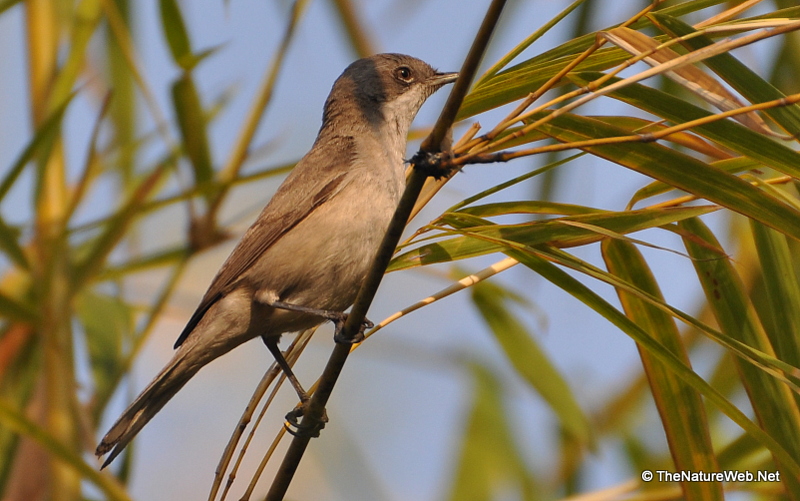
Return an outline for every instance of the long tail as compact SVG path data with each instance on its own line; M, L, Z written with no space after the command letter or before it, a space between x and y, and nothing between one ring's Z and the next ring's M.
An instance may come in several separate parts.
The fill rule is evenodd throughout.
M123 413L104 437L98 446L95 453L98 457L112 451L101 468L104 468L114 460L137 434L163 407L199 370L209 360L197 360L204 357L192 349L197 346L186 347L177 351L171 360L145 389Z

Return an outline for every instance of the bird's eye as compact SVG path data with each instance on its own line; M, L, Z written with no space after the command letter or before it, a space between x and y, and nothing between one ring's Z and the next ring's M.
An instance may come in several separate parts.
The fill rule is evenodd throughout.
M412 75L412 70L405 66L400 66L395 71L395 77L400 80L404 82L409 83L413 81L414 79Z

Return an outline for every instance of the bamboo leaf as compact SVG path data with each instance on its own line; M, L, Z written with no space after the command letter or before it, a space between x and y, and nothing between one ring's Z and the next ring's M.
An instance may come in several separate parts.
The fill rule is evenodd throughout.
M455 501L467 499L493 499L493 494L507 491L509 484L518 485L523 492L522 499L531 499L533 481L528 475L524 464L515 444L514 435L503 411L502 388L498 381L484 368L476 364L471 364L474 385L472 406L469 412L460 452L457 459L456 471L448 499Z
M75 311L77 316L84 328L88 354L95 385L95 394L99 395L99 400L105 400L114 389L113 385L115 376L119 373L120 366L123 359L123 344L130 339L133 331L133 309L118 298L95 293L90 290L85 290L76 300Z
M187 259L191 253L191 249L186 245L184 244L163 250L157 251L146 255L135 257L123 263L108 267L102 270L97 277L98 281L117 280L125 276L168 266L173 265Z
M186 27L179 7L176 0L159 0L160 9L163 31L167 40L174 61L182 68L187 71L191 69L196 63L191 51L191 45Z
M109 500L120 501L131 501L129 497L122 486L110 475L102 473L94 466L87 464L81 456L60 442L48 432L22 414L11 404L4 400L0 400L0 422L6 427L18 433L33 439L54 457L59 459L63 464L79 473L81 477L91 482L107 496Z
M669 445L676 471L720 471L714 454L705 409L700 395L646 350L639 347L641 358ZM670 315L622 289L616 290L627 316L682 361L688 367L692 367L675 323ZM641 254L632 243L608 239L602 242L603 256L610 273L618 276L663 301L657 282ZM701 501L724 498L720 482L696 482L682 481L681 486L686 499Z
M739 157L730 159L720 160L708 164L726 173L735 174L740 172L759 168L762 164L754 160L744 157ZM642 200L668 192L676 188L660 181L654 181L646 186L636 191L636 192L627 205L631 207Z
M30 160L37 154L48 156L54 141L58 135L65 112L74 95L73 93L65 102L54 111L36 131L33 137L18 158L17 158L0 184L0 200L1 202L12 187Z
M485 281L471 287L473 301L484 320L490 328L506 356L521 377L543 398L558 417L562 427L569 434L580 444L587 445L593 442L589 420L577 402L568 384L523 324L508 308L509 293L496 285Z
M545 201L526 200L522 201L502 202L470 206L453 211L462 214L467 214L482 218L496 216L514 214L537 214L572 215L582 215L610 213L609 211L571 204L567 204Z
M800 153L748 128L729 120L720 120L691 128L694 132L723 146L771 167L783 173L800 179ZM678 124L712 115L701 108L663 92L638 84L631 84L608 94L609 96ZM571 77L579 85L584 85L601 75L597 73L575 75ZM618 81L618 79L610 79L608 85Z
M759 257L767 293L767 304L774 326L774 331L767 331L776 352L780 358L796 367L800 367L800 340L797 336L800 332L800 286L789 246L785 236L759 223L751 221L751 227Z
M679 227L686 232L683 242L693 259L693 263L709 304L724 334L769 354L773 353L770 343L745 292L739 276L722 251L713 251L720 248L719 243L707 227L698 219L689 219L679 223ZM761 426L776 440L783 444L795 459L800 457L800 411L789 389L781 383L748 363L737 361L742 380ZM789 492L800 496L800 475L789 473L785 460L776 456Z
M173 85L172 92L173 102L179 127L182 137L185 151L191 161L194 170L196 183L201 186L207 186L212 180L214 175L209 144L207 138L206 121L200 98L194 83L191 73L186 73ZM207 197L212 197L213 193L206 193Z
M729 209L762 222L794 238L800 239L800 212L781 201L737 177L722 172L697 159L661 145L650 143L628 143L584 147L586 151L721 205ZM541 130L564 143L608 137L626 136L627 131L590 118L569 114L563 114L540 126Z
M778 99L785 97L783 93L729 53L725 53L709 58L703 62L707 66L752 103L758 103ZM697 50L713 44L712 40L703 35L698 35L692 27L675 17L662 13L654 13L650 16L658 27L674 36L682 37L691 34L696 35L682 40L682 44L691 50ZM779 124L791 135L797 138L800 134L800 108L796 104L785 107L766 109L765 113Z
M574 0L570 5L565 8L556 16L548 21L540 28L527 37L488 69L475 83L475 87L481 87L482 83L495 75L512 61L526 49L545 34L567 16L575 9L583 4L587 0Z
M0 250L4 251L11 261L21 268L26 270L30 270L30 265L23 249L20 245L19 241L21 233L18 229L8 226L4 219L0 215Z
M578 54L592 46L596 40L596 33L591 33L574 39L496 74L490 78L482 79L465 99L455 120L463 120L486 111L523 98L549 80L563 68ZM604 70L623 63L630 56L624 51L617 48L608 48L598 50L579 65L574 71ZM696 0L664 8L660 12L676 16L688 14L721 3L725 0ZM639 29L651 25L650 19L643 18L629 26L633 29ZM556 87L564 84L562 80ZM602 31L614 28L610 27Z
M167 164L162 164L147 176L136 188L118 212L110 219L101 233L97 238L86 245L84 254L78 257L71 278L72 287L77 290L88 278L99 270L105 262L107 256L124 236L143 205L149 197L166 171Z
M462 120L523 98L545 83L574 59L573 55L568 55L553 60L545 59L538 57L517 65L499 73L485 82L481 87L474 89L465 99L458 113L456 120ZM600 49L576 67L576 71L601 71L617 65L625 61L629 56L626 52L620 49ZM555 86L564 85L563 81Z
M729 111L746 106L736 96L713 78L693 64L678 66L673 70L663 74L706 101L723 111ZM669 48L663 48L656 50L660 44L655 40L637 31L622 27L605 33L606 38L635 56L647 53L651 54L644 57L644 61L654 67L666 62L672 62L686 57ZM763 134L773 134L755 111L732 117L747 127Z
M458 213L447 213L443 217L448 223L456 225L465 234L434 243L426 244L396 256L389 265L388 271L396 271L407 268L457 260L502 251L504 246L485 240L492 239L509 240L523 245L532 246L547 243L556 247L569 247L586 244L598 241L604 237L590 230L564 224L557 218L544 221L536 221L514 225L489 225L478 228L473 228L463 225ZM706 206L663 209L649 209L621 212L604 212L582 216L573 216L564 220L573 220L600 227L620 234L624 234L664 225L687 218L712 212L717 208Z
M548 246L529 247L510 241L482 236L484 238L504 247L522 252L528 252L607 283L636 297L650 305L686 323L765 373L784 383L793 391L800 393L800 379L798 375L799 369L741 341L724 335L651 294L560 249ZM627 241L620 238L615 238L621 241Z
M752 421L740 410L687 366L676 356L615 308L579 281L546 260L529 252L522 252L515 249L506 251L508 255L516 259L555 285L561 288L600 314L631 337L661 362L669 368L669 370L719 408L723 413L740 426L774 454L785 466L795 478L800 478L800 467L792 454L783 446L784 442L771 436Z

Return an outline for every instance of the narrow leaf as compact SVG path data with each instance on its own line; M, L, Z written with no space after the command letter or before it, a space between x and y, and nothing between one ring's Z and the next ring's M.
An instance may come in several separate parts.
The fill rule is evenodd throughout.
M0 201L2 201L30 160L38 153L47 156L49 147L51 148L54 140L58 134L64 114L69 104L72 100L73 95L54 111L36 131L33 137L18 158L17 158L0 184ZM43 147L45 151L40 151Z
M593 231L573 226L562 224L558 218L515 225L489 225L479 228L472 228L462 225L459 218L445 214L448 223L458 225L459 231L467 234L434 243L426 244L396 256L390 264L388 271L394 271L419 266L452 261L502 251L504 246L483 239L500 239L513 241L524 245L533 246L546 243L561 248L587 244L598 241L604 237ZM664 225L687 218L715 211L717 207L698 206L662 209L649 209L621 212L608 212L564 218L600 227L620 234L624 234Z
M185 70L189 70L194 64L189 37L181 12L176 0L160 0L159 3L163 30L174 60L179 66Z
M568 384L523 324L508 308L508 293L496 285L485 281L477 284L471 288L473 301L484 320L487 324L517 373L533 388L539 393L558 417L563 429L573 437L578 443L586 445L592 443L591 430L588 419L578 404Z
M206 128L206 121L199 95L195 86L191 73L186 73L173 85L172 92L173 102L179 127L182 137L185 151L191 161L194 170L196 183L202 187L210 183L213 177L213 170Z
M720 120L694 127L692 131L721 145L793 177L800 178L800 153L765 136L729 120ZM709 112L666 93L640 84L631 84L607 95L678 124L710 116ZM573 80L579 85L584 85L601 75L597 73L572 75ZM611 79L607 84L613 84L618 79Z
M800 367L800 286L788 242L785 236L759 223L750 221L766 288L767 303L774 326L774 331L768 333L776 352L780 358L796 367Z
M648 143L628 143L584 147L586 151L716 203L766 224L786 234L800 240L800 212L745 181L720 171L695 158L658 144ZM608 137L626 136L627 131L590 118L565 113L540 126L540 130L565 143Z
M729 53L725 53L709 58L703 62L737 91L752 103L759 103L786 97L783 93ZM674 36L683 37L687 35L695 35L684 39L680 42L691 50L696 50L712 45L713 41L706 36L697 34L693 28L679 19L664 13L655 13L650 16L658 27ZM784 107L767 109L763 112L781 125L789 134L795 137L800 136L800 108L797 104Z
M679 227L687 233L683 242L693 259L693 263L709 304L724 334L769 354L773 353L769 340L760 323L738 275L732 265L721 250L719 243L707 227L698 218L679 222ZM795 400L787 387L767 374L748 363L736 361L752 405L762 427L776 440L783 444L795 458L800 458L800 413ZM800 495L800 475L790 473L784 460L776 456L789 492Z
M693 65L678 66L674 70L665 72L665 75L706 101L723 111L733 110L745 106L737 97L709 75ZM629 28L621 27L605 33L606 38L635 56L650 52L650 56L644 56L644 61L654 67L668 61L679 60L683 57L672 49L666 48L655 50L660 44L656 40ZM772 134L760 116L753 111L734 117L737 121L761 133Z
M23 269L28 270L30 265L20 244L19 240L21 233L18 229L8 226L4 219L0 215L0 249L18 266Z
M668 442L676 471L719 471L711 441L705 409L700 395L645 349L637 344ZM617 289L618 296L627 316L682 361L688 367L692 367L676 325L670 315L622 289ZM608 239L602 242L603 256L609 271L663 301L658 284L640 252L631 243ZM681 481L681 487L686 499L700 501L724 498L720 482L699 482Z
M84 328L90 365L95 385L95 393L99 395L101 401L105 400L113 389L114 378L120 370L120 366L123 360L122 346L129 340L133 330L133 312L131 307L117 298L95 293L90 290L85 290L77 299L75 309L77 315Z
M523 493L518 499L532 499L532 479L528 476L526 467L518 451L512 428L503 411L502 387L489 371L476 364L471 364L474 385L472 406L469 412L460 451L456 459L457 463L454 477L448 499L455 501L467 499L494 499L498 493L507 493L510 485L521 488Z
M688 367L676 356L606 301L579 281L554 265L542 258L529 253L510 249L507 254L516 259L555 285L561 288L600 314L630 336L686 383L699 392L709 401L718 407L723 413L740 426L774 454L789 469L795 478L800 478L800 467L795 458L784 446L785 442L772 437L752 421L739 409L729 401L719 392Z
M55 458L59 460L64 465L79 473L81 477L91 482L103 492L109 500L118 501L130 501L129 497L122 486L111 476L100 472L96 467L86 463L81 456L67 447L45 430L22 414L12 404L0 399L0 422L8 428L33 439Z

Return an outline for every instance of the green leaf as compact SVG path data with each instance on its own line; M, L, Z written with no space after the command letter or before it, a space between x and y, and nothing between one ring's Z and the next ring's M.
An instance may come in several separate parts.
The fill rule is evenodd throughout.
M114 389L115 377L120 371L120 366L123 360L122 346L125 341L130 339L133 331L133 309L119 298L99 294L86 289L76 300L75 309L77 316L84 328L90 365L95 383L95 392L101 401L105 400Z
M689 386L646 350L639 347L640 355L662 423L666 435L676 471L720 471L714 454L705 409L700 394ZM617 289L618 296L627 316L682 361L687 367L691 366L686 350L674 321L669 314L622 289ZM603 257L610 273L615 275L663 301L663 297L653 274L639 251L631 243L609 239L602 242ZM724 498L720 482L694 482L684 481L681 486L686 499L700 501Z
M99 281L112 280L117 280L128 275L142 272L173 265L187 259L191 255L191 250L187 244L182 244L174 247L154 252L146 255L133 257L129 260L122 263L110 266L101 271L97 277Z
M2 201L28 163L36 154L40 154L44 157L48 156L54 140L57 138L65 112L74 95L73 93L67 100L52 113L47 118L41 126L36 131L33 137L20 155L16 160L0 184L0 201Z
M708 164L722 171L733 174L748 170L756 169L761 167L761 163L745 157L732 158L711 162ZM636 191L636 192L629 202L627 207L631 207L642 200L668 192L675 188L660 181L654 181L646 186Z
M554 27L575 9L583 4L587 0L574 0L570 5L565 8L557 15L553 18L547 21L543 26L527 37L502 58L494 64L475 82L475 88L480 87L484 81L492 77L504 67L512 61L526 49Z
M458 260L502 251L505 247L490 240L496 239L509 240L524 245L532 246L547 243L557 247L568 247L582 245L598 241L604 237L593 231L563 223L561 218L510 225L488 225L481 227L471 227L463 225L458 213L446 213L442 219L457 226L459 236L434 243L426 244L396 256L389 265L388 271L395 271L413 267ZM602 212L563 218L563 221L575 221L603 228L620 234L624 234L664 225L687 218L713 212L716 207L690 207L651 209L620 212Z
M474 385L472 406L469 412L454 477L448 499L455 501L468 499L483 500L494 499L499 492L507 493L510 486L518 486L522 493L520 499L532 499L533 489L533 480L530 476L517 448L512 429L503 410L502 387L489 371L480 365L474 363L469 366L472 370Z
M102 8L100 0L80 0L75 7L72 29L70 30L69 51L54 78L48 104L49 110L60 106L69 99L75 88L76 82L85 66L85 61L88 53L87 47L102 19Z
M0 250L4 251L11 261L21 268L26 270L30 270L30 265L24 251L20 245L19 240L21 233L18 229L8 226L4 219L0 215Z
M1 292L0 293L0 316L13 321L18 321L30 323L34 323L38 318L37 312L30 305L19 302L17 299L10 297Z
M488 79L479 87L473 90L466 96L458 113L456 120L462 120L523 98L540 87L558 73L574 59L574 55L570 54L553 60L544 59L540 56L532 59L508 69ZM630 57L627 52L617 48L609 48L596 51L577 67L576 71L604 70L622 63ZM553 87L564 85L564 79Z
M485 79L481 79L480 83L467 95L458 113L456 120L463 120L486 111L523 98L549 80L574 59L576 55L584 51L596 42L596 33L591 33L574 39ZM604 70L622 63L630 57L628 53L619 48L605 48L596 51L576 67L573 71ZM673 15L682 15L723 3L724 0L697 0L690 2L685 2L665 8L661 12ZM638 29L652 25L650 19L644 17L629 27ZM565 79L554 86L563 86Z
M15 6L16 4L21 3L22 0L3 0L1 1L0 2L0 13L2 13L11 7Z
M679 223L679 227L685 232L684 243L693 260L695 269L706 296L707 301L724 334L769 354L773 353L769 340L748 298L741 280L712 233L699 219L689 219ZM800 412L788 387L749 363L737 360L737 365L752 405L762 427L777 441L783 444L794 458L800 458ZM782 480L787 483L787 491L800 495L800 475L790 473L784 458L775 457L784 473Z
M558 417L563 429L580 444L587 445L593 442L589 420L578 404L568 384L523 324L508 308L509 293L494 284L484 281L471 287L473 301L509 360L519 375L543 398Z
M101 233L93 240L86 243L83 253L76 258L76 263L70 276L72 289L78 290L87 280L101 269L107 257L118 243L126 234L135 218L140 214L141 209L167 170L167 164L162 164L157 167L138 184L120 209L107 222Z
M800 240L800 212L783 202L739 178L720 171L697 159L661 145L652 143L627 143L592 146L582 148L593 154L651 177L755 219ZM540 126L540 130L565 143L609 137L617 137L629 135L628 131L607 124L601 121L568 113L559 116Z
M704 64L718 75L752 103L759 103L779 99L786 97L783 93L729 53L725 53L704 60ZM696 30L682 21L664 13L655 13L650 16L658 27L677 37L694 35L680 41L682 44L691 50L697 50L712 45L713 41L706 36L697 34ZM800 106L794 104L789 106L766 109L762 111L769 116L779 124L790 134L795 137L800 136Z
M462 214L468 214L480 217L488 217L512 214L546 214L569 215L580 215L597 214L611 212L584 206L544 201L524 200L526 201L500 202L466 207L455 211Z
M174 60L180 67L187 71L191 69L196 63L191 51L191 45L186 27L179 7L176 0L159 0L160 10L163 30Z
M80 455L64 445L47 431L18 411L13 405L4 400L0 400L0 422L5 427L34 440L50 454L65 466L72 469L82 477L92 483L104 493L110 501L131 501L129 497L122 486L111 476L100 472L96 466L87 464Z
M201 186L205 186L213 180L213 169L206 128L206 120L199 95L193 81L191 73L186 73L173 85L172 92L173 102L179 127L182 137L185 151L191 161L194 170L196 183ZM207 197L212 195L208 192Z
M784 442L771 436L752 421L740 410L692 370L684 362L597 294L576 279L546 260L531 253L510 249L506 253L559 287L597 312L632 338L682 380L719 408L723 413L740 426L774 454L791 471L790 475L800 478L800 467L792 454L783 447Z
M693 127L692 131L730 149L790 176L800 179L800 153L789 148L732 120L719 120L710 123ZM712 114L700 108L666 93L640 84L630 84L607 95L677 124L711 116ZM577 85L586 85L591 81L600 77L602 73L585 73L571 76ZM612 84L620 79L611 78L607 83Z
M792 258L792 254L785 236L761 224L751 220L751 225L766 288L766 304L773 323L773 330L767 332L778 356L795 367L800 367L800 309L800 286L797 273Z

